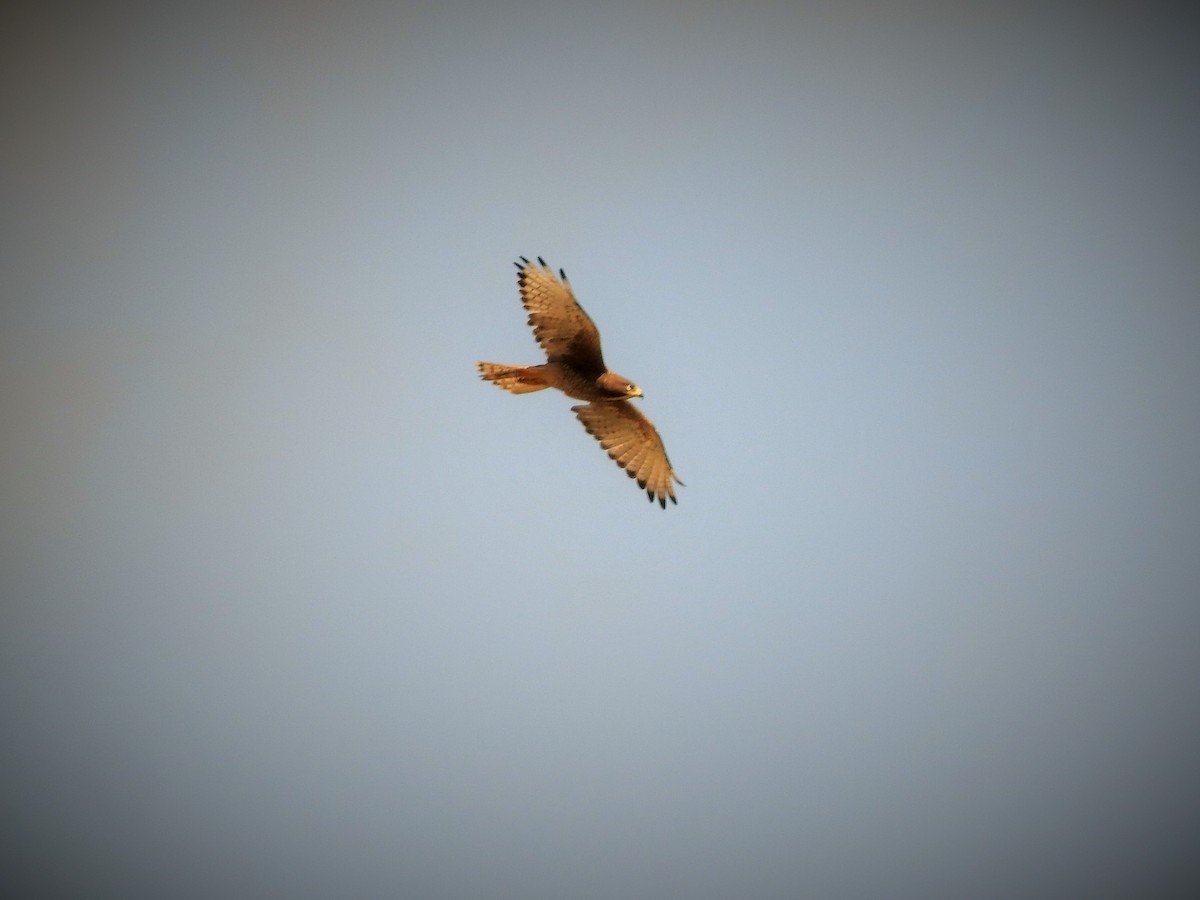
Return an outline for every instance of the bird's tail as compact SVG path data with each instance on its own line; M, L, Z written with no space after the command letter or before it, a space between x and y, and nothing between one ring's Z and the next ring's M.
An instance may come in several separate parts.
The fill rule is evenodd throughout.
M529 367L504 365L486 362L478 362L477 367L483 379L491 382L502 388L515 394L522 394L541 390L548 387L542 375L541 366Z

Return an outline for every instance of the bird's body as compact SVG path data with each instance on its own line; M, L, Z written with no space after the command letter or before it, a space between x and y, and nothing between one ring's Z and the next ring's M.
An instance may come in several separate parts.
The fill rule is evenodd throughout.
M559 362L549 362L536 366L509 366L482 362L477 364L484 378L514 393L525 393L550 388L556 388L571 398L592 402L620 400L642 395L636 387L633 393L629 393L626 387L629 383L620 376L605 372L600 379L589 377L572 367Z
M651 422L627 401L643 393L634 383L607 369L603 360L597 328L575 299L562 269L557 277L539 256L536 267L523 257L517 264L520 294L536 338L548 357L545 364L533 366L513 366L484 362L476 363L482 378L518 395L554 387L573 399L584 400L586 405L571 407L586 429L633 479L665 508L667 500L677 503L673 483L683 484L674 473L659 434Z

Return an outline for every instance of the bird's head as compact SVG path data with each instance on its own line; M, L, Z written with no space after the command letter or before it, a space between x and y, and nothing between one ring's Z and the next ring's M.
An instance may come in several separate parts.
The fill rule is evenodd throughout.
M636 385L625 377L612 372L607 372L597 380L598 386L615 399L625 399L644 396L642 390Z

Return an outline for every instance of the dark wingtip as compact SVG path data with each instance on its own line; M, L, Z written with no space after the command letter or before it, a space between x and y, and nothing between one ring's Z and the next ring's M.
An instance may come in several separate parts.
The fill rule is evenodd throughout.
M547 265L544 260L541 256L538 256L537 259L539 264L544 267Z
M567 277L563 268L560 268L559 271L560 278L565 281L567 280Z

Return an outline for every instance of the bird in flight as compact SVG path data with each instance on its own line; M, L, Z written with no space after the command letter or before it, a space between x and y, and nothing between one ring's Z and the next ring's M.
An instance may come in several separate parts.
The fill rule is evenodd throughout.
M629 400L643 395L642 390L626 378L607 369L602 356L598 329L576 300L562 268L556 276L540 256L535 265L522 256L517 266L520 296L536 339L548 358L545 364L533 366L512 366L480 361L476 364L482 378L516 395L554 387L573 399L587 401L571 408L589 434L595 437L608 454L647 494L649 500L665 508L668 499L677 504L673 483L683 484L673 471L662 440L652 423Z

